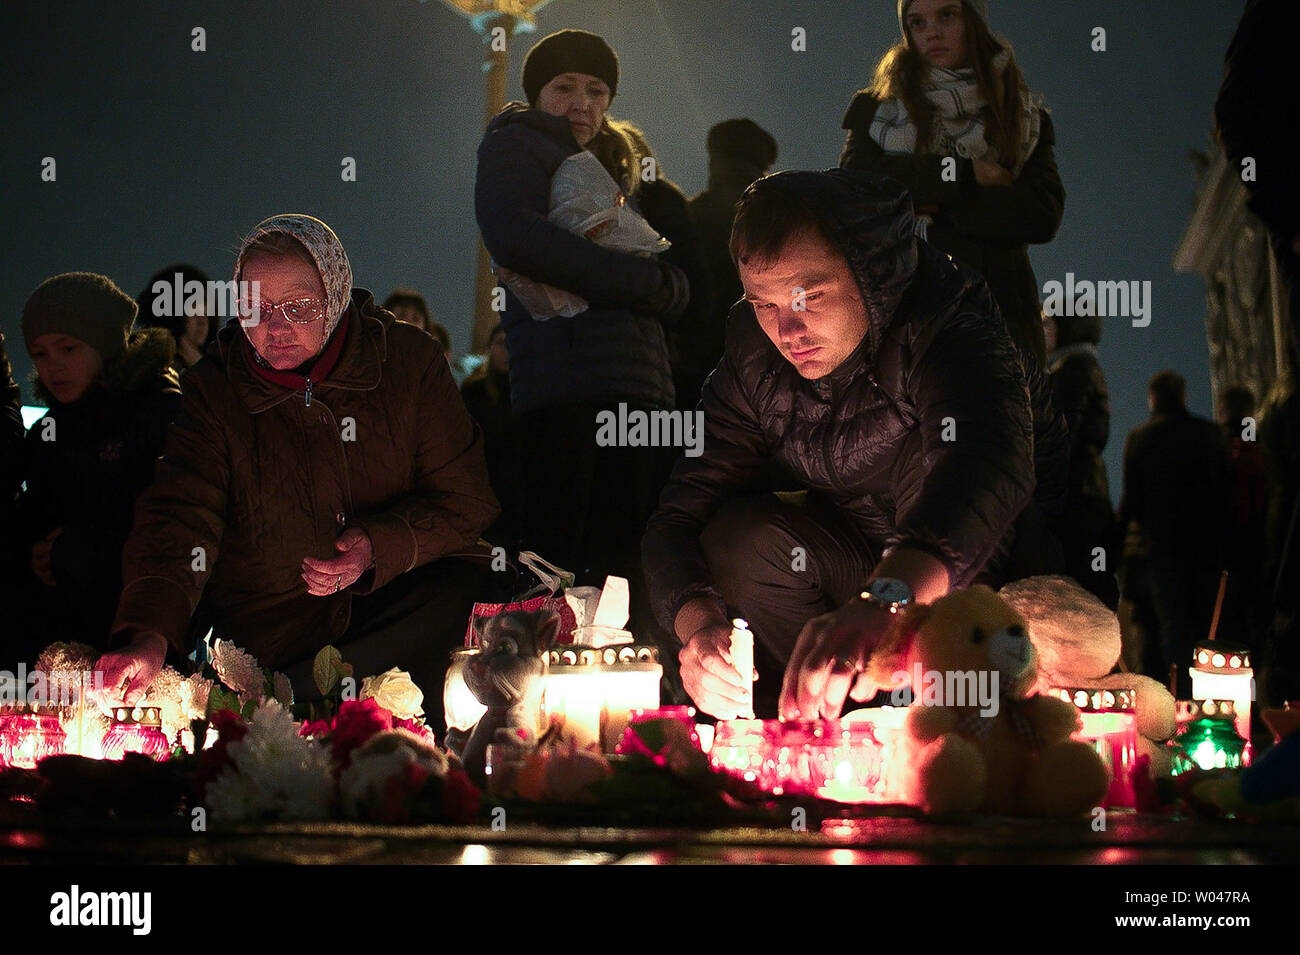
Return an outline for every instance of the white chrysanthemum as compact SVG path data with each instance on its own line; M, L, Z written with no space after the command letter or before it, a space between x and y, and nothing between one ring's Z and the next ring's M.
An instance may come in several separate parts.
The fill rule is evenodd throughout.
M144 704L161 707L162 731L169 743L175 743L181 730L189 727L189 720L185 717L180 695L180 689L184 681L178 672L172 668L164 666L150 684Z
M209 695L213 686L212 682L196 672L181 682L178 688L178 697L183 717L186 721L201 720L207 718L207 708Z
M212 665L222 683L231 690L242 697L261 699L264 694L265 677L255 658L236 647L232 642L218 639L213 643Z
M243 739L230 745L228 752L233 764L207 789L207 802L214 819L234 821L272 814L282 819L322 819L328 817L333 795L330 753L323 745L300 736L298 726L287 711L274 700L268 700L259 706L250 720L248 733Z

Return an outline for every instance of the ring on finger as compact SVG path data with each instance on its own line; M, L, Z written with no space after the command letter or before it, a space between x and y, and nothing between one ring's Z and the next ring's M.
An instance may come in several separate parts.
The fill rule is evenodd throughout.
M855 660L846 656L841 655L834 658L834 664L837 671L849 673L857 673L862 671L861 665Z

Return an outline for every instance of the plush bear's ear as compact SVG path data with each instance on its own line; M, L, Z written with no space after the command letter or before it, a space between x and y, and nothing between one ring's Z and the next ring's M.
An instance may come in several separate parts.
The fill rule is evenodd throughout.
M884 638L872 654L868 662L867 671L870 678L880 687L891 688L899 683L896 674L907 669L907 658L918 631L931 614L931 605L911 604L901 613L896 615Z

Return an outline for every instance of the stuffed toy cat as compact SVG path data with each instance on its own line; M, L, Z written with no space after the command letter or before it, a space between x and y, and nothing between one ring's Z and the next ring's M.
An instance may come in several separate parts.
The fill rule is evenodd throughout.
M560 616L551 610L529 612L513 611L474 621L481 652L470 657L464 671L466 685L487 711L472 731L462 755L465 770L476 784L484 785L487 746L497 741L526 746L536 744L541 707L542 680L547 668L547 652L558 637Z

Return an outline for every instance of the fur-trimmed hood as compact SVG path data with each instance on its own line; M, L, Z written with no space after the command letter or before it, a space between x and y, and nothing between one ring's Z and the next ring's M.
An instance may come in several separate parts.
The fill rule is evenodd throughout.
M121 355L105 364L95 384L81 400L103 392L114 399L152 389L161 392L172 391L179 392L179 382L176 372L171 366L176 350L175 339L166 329L154 327L138 329L132 333L125 349ZM60 404L33 373L33 390L38 399L51 408Z

